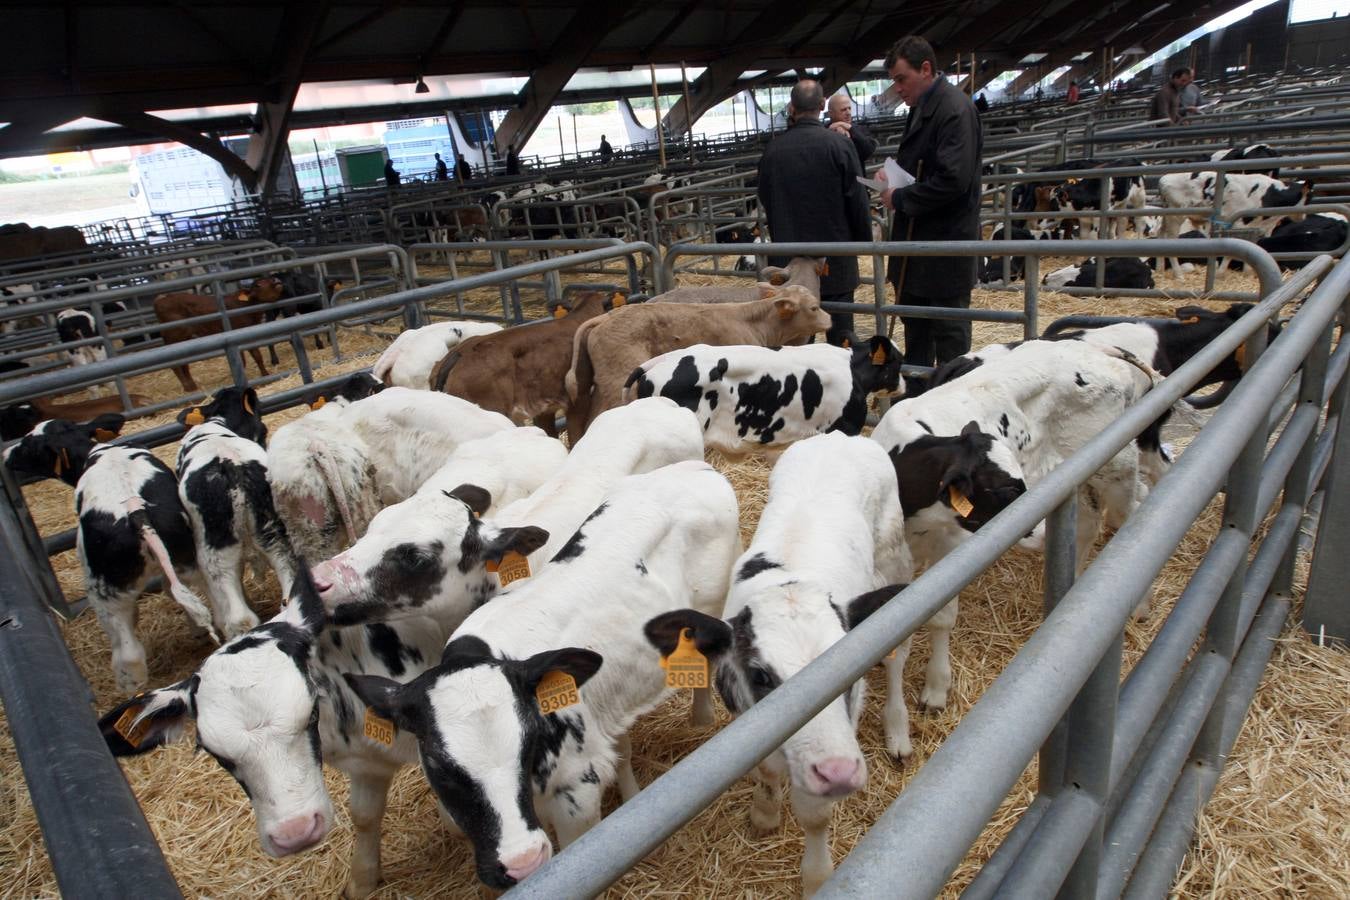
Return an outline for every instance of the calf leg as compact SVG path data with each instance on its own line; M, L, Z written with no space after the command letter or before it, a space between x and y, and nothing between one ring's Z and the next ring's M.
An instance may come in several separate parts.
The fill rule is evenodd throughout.
M887 679L887 693L884 712L884 727L887 752L895 762L902 764L912 753L913 748L908 734L909 720L904 693L904 668L911 650L912 636L895 648L894 655L884 660Z
M945 709L952 677L950 661L950 638L958 615L958 598L954 598L929 620L925 626L929 634L930 656L925 675L925 684L919 702L926 708L936 710Z
M257 347L248 350L261 374L265 376L269 374L263 362L261 353Z
M804 846L801 869L802 895L807 898L812 897L834 871L830 849L830 822L834 804L832 799L814 796L794 788L792 795L793 812L804 831Z
M786 761L781 752L776 751L752 771L753 797L750 817L752 834L762 835L777 831L781 825L782 815L782 797L786 779Z
M269 360L273 366L280 366L280 361L274 345L269 343L268 348Z
M89 598L100 624L110 640L113 672L118 693L129 694L144 687L148 678L145 649L136 635L139 590L117 590L98 585L86 572L86 583L90 585Z
M715 718L711 690L707 688L698 688L693 690L690 724L696 727L702 727L712 725Z
M188 364L178 366L174 366L173 370L186 394L196 393L200 390L192 377Z
M626 802L634 797L641 791L632 768L632 746L630 737L626 732L617 740L617 782L622 800Z
M361 900L374 892L378 885L381 873L380 849L382 820L386 809L387 795L394 773L389 771L355 773L350 779L349 811L353 828L353 845L349 878L343 890L343 896L349 900Z
M242 544L237 542L229 546L214 548L207 546L204 540L199 540L197 549L199 562L204 576L208 597L212 605L217 628L229 639L245 632L256 626L260 620L247 605L242 586L244 556Z

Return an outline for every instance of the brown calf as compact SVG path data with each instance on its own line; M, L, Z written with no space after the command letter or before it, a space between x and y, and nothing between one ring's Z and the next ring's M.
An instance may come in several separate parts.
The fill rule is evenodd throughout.
M722 285L677 287L649 298L648 303L734 303L755 301L761 297L758 285ZM761 280L775 286L799 285L805 287L814 297L820 297L820 278L825 272L825 260L802 257L795 257L784 267L766 267L760 271Z
M219 333L224 329L219 319L196 322L176 326L172 323L219 312L215 297L185 292L158 295L154 301L154 309L157 319L168 326L159 330L165 346L195 338ZM261 324L268 304L254 300L248 292L241 291L235 294L228 294L223 298L225 310L247 309L251 311L230 317L231 330ZM199 390L186 363L172 367L186 393L193 393ZM248 350L263 376L269 374L263 363L259 349L255 347Z

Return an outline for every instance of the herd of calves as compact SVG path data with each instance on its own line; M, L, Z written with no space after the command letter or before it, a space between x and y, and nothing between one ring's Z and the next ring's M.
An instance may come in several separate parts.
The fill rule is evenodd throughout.
M384 380L431 368L419 391L359 373L269 437L254 390L229 388L178 415L185 428L174 472L148 451L114 442L122 417L45 421L5 454L19 476L58 478L73 487L87 596L109 638L117 687L128 694L147 684L146 651L135 634L137 600L155 571L196 626L224 640L185 680L134 694L105 714L99 725L115 755L142 754L178 737L192 718L198 741L245 789L265 852L282 857L323 841L335 819L321 770L325 761L348 774L355 837L346 896L365 897L379 884L381 822L391 779L404 766L420 764L448 823L472 842L477 878L498 890L524 879L600 819L602 793L615 783L625 801L640 791L631 766L630 728L675 689L693 689L693 723L711 724L713 686L733 715L758 702L885 603L905 603L904 586L1000 512L1246 312L1181 308L1174 319L1149 319L986 348L941 367L926 383L901 380L895 347L881 337L849 347L787 344L829 325L809 289L762 284L763 298L712 306L668 302L614 306L614 297L586 296L557 320L471 338L472 323L439 324L440 358L403 339L379 364ZM755 769L751 827L778 829L784 788L805 835L802 892L810 895L831 873L828 826L833 803L866 786L867 770L856 736L865 687L859 680ZM1117 528L1170 465L1159 420L1124 448L1078 491L1079 563L1105 525ZM765 505L748 548L740 537L737 497L727 479L703 460L709 446L734 454L764 448L776 456ZM527 420L552 423L553 412L521 373L552 330L566 335L571 361L545 399L567 410L571 449ZM928 623L932 649L919 702L941 709L950 687L949 639L958 612L955 598ZM902 680L909 640L886 660L885 744L894 760L912 754ZM267 559L290 601L261 625L243 593L242 564ZM871 394L898 396L868 437L860 436ZM1237 380L1244 360L1233 353L1204 382ZM504 352L474 351L500 336ZM466 339L446 356L447 336Z

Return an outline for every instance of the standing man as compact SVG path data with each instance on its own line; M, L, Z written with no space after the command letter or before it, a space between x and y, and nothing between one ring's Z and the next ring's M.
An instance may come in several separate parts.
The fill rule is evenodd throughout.
M859 158L860 164L864 166L875 151L877 142L862 123L854 123L852 119L853 103L847 93L842 91L830 97L827 107L827 124L829 129L850 139Z
M1183 124L1180 94L1192 81L1192 70L1188 67L1182 67L1173 71L1167 83L1162 86L1152 99L1149 116L1151 120L1166 119L1166 123L1160 124L1160 126Z
M791 125L784 133L771 141L758 166L758 198L765 211L772 240L782 242L871 241L868 199L858 179L862 172L857 153L846 138L825 128L820 119L825 99L819 82L803 79L793 87L787 112ZM857 258L853 256L828 257L826 270L821 277L821 301L854 303L853 293L859 282ZM839 345L853 330L853 313L831 313L832 325L825 337L830 344ZM770 256L770 265L786 265L787 258Z
M387 187L393 188L399 186L401 182L401 175L394 167L392 159L386 159L384 167L384 175Z
M449 179L448 166L438 152L434 154L435 162L435 181L446 181Z
M508 147L506 162L505 174L509 176L520 174L521 170L520 158L513 142Z
M1066 102L1071 105L1077 103L1080 98L1080 88L1076 80L1071 80L1067 91Z
M599 147L599 156L602 164L607 164L612 161L614 154L613 148L607 140L605 135L602 134L601 141Z
M1203 104L1203 99L1198 85L1194 79L1193 71L1186 84L1180 91L1178 97L1180 112L1183 119L1200 113L1200 108Z
M901 97L909 107L907 123L897 156L898 164L917 179L912 185L883 191L883 202L895 211L891 240L924 241L978 240L982 135L977 112L969 97L939 74L933 48L923 37L912 35L900 39L889 51L884 62ZM892 257L887 274L901 305L968 309L977 274L975 257ZM906 365L933 366L970 351L971 331L970 321L903 317Z
M461 182L466 182L470 180L472 176L472 167L465 158L462 153L457 154L456 171L456 177Z

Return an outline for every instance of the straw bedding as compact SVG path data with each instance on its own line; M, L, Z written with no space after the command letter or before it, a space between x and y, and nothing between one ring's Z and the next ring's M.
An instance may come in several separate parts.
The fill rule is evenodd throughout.
M1178 876L1177 897L1321 897L1343 896L1350 878L1345 809L1350 801L1346 685L1350 683L1350 653L1313 646L1291 625L1280 641L1214 799L1202 818L1198 841ZM186 896L314 897L338 895L346 878L351 839L344 812L324 845L297 857L273 861L260 851L248 802L234 781L206 754L192 753L190 740L125 762L123 766ZM1013 550L963 592L961 617L953 643L953 688L946 712L911 716L915 754L908 768L898 768L884 757L880 711L881 671L873 670L861 738L871 772L866 790L838 804L834 819L833 856L842 859L1032 633L1040 619L1041 557ZM749 785L744 779L612 888L607 896L782 897L798 893L801 832L788 814L780 833L757 839L748 835ZM383 848L384 880L378 897L479 897L468 846L441 828L429 790L418 769L408 769L397 779L390 797ZM56 888L7 727L0 728L0 871L6 872L5 897L55 896ZM187 676L211 647L189 635L184 615L162 594L143 597L140 630L149 655L151 684L161 685ZM633 734L637 777L646 784L694 749L712 732L687 725L688 698L678 695L640 722ZM1219 527L1220 509L1216 501L1194 527L1156 583L1154 614L1147 621L1128 626L1125 648L1127 668L1137 660ZM90 614L61 627L74 656L91 685L100 711L119 699L110 680L108 642ZM1021 779L956 873L945 895L954 896L968 883L1034 795L1034 764ZM730 478L741 502L742 532L748 542L766 497L769 466L756 457L732 464L710 451L709 460ZM1098 300L1046 293L1041 297L1042 325L1068 312L1138 312L1170 314L1168 301ZM40 530L47 534L71 526L70 489L51 481L25 489ZM248 581L247 591L264 617L277 609L277 587L271 573ZM52 560L69 597L84 593L73 552ZM926 636L920 631L907 675L912 710L927 657ZM1017 326L976 324L975 344L1021 336ZM368 335L369 352L326 368L321 375L370 364L383 340ZM976 291L975 305L1005 308L1021 304L1019 294ZM345 778L330 770L327 783L336 809L346 806ZM492 289L473 292L468 308L501 309ZM227 375L212 380L209 363L195 367L204 386L223 383ZM1252 279L1225 273L1222 287L1250 287ZM1169 429L1168 439L1184 446L1189 435L1180 427ZM268 417L273 429L300 411ZM171 463L176 446L157 451ZM1299 595L1307 573L1299 562ZM689 275L684 284L713 281Z

